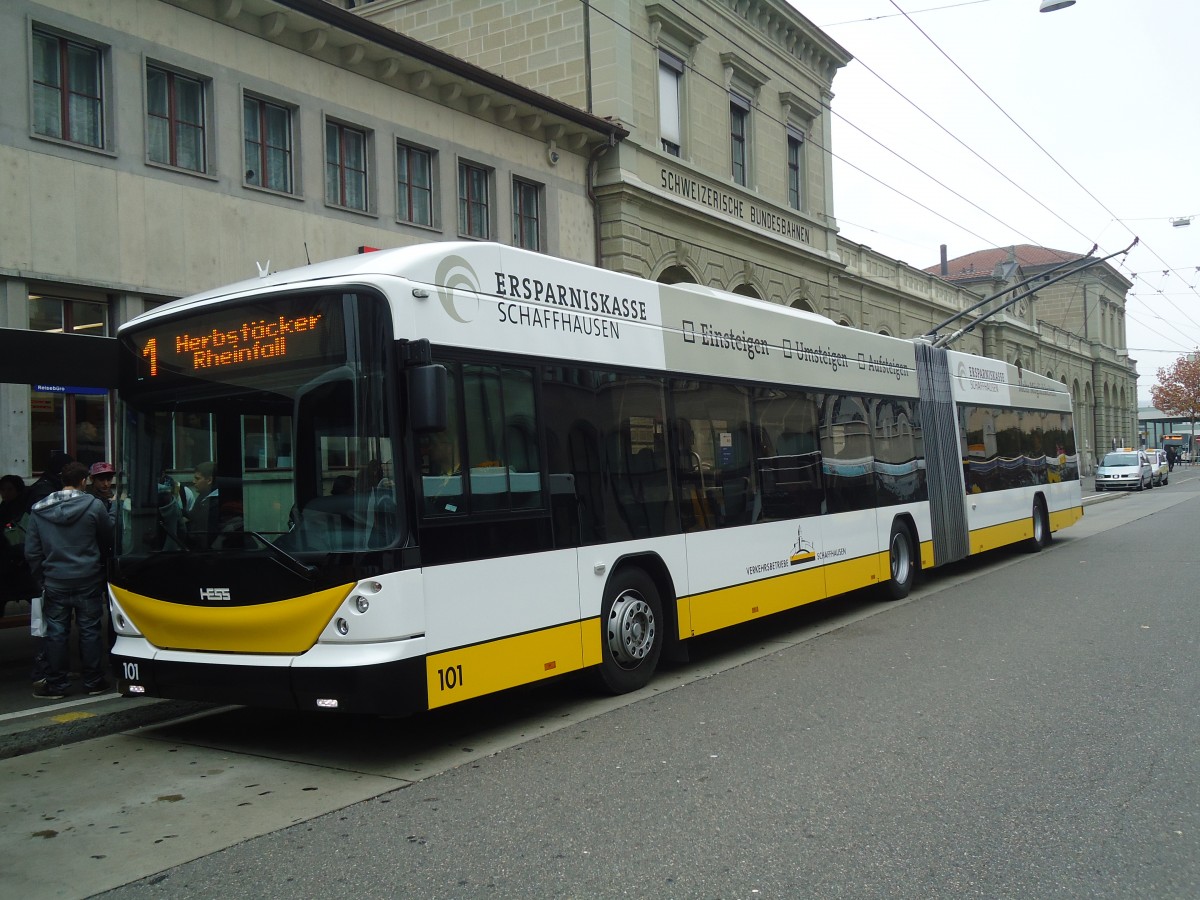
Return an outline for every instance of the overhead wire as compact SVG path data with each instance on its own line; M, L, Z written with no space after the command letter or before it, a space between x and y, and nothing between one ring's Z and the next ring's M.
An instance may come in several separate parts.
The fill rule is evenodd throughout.
M929 12L935 12L965 6L975 5L986 2L991 2L991 0L965 0L962 2L910 11L914 14L921 14ZM844 25L876 21L897 16L901 13L895 13L831 23L823 27L836 27Z
M1052 154L1038 141L981 86L917 23L913 20L910 14L902 9L895 0L888 0L898 11L932 46L1014 126L1049 159L1078 187L1103 210L1124 226L1124 222L1098 197L1084 185ZM1169 264L1146 241L1141 241L1140 245L1150 252L1158 261L1169 268ZM1172 304L1173 307L1193 324L1197 324L1187 313ZM1196 296L1200 300L1200 291L1189 285ZM1125 226L1132 236L1132 231Z
M962 200L1004 227L1038 246L1042 244L982 207L905 157L835 110L802 86L793 84L787 74L779 71L772 63L752 53L754 61L798 89L816 105L881 147L940 187ZM1015 181L856 56L856 62L973 155L1068 228L1088 241L1092 239ZM805 136L806 140L844 165L933 215L987 245L1001 247L1008 243L988 239L951 217L942 213L835 152L810 133ZM922 29L913 22L909 14L891 0L900 15L904 16L980 92L1075 183L1116 221L1128 227L1019 124L980 86ZM653 47L650 40L594 6L590 11L607 19L611 25L624 31L632 38ZM686 70L693 76L726 92L727 86L701 72L685 60ZM789 124L756 105L756 114L783 127ZM683 0L672 0L675 6L685 10ZM1160 262L1165 263L1152 248L1148 248ZM1192 321L1183 310L1176 310L1188 320ZM1116 261L1119 267L1126 268L1124 261ZM945 6L932 9L952 8Z

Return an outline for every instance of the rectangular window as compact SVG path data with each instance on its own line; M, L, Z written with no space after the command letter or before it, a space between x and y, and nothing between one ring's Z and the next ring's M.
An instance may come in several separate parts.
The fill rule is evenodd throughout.
M326 202L333 205L364 211L368 210L367 171L367 136L365 132L336 122L326 122Z
M876 506L875 473L871 428L866 401L862 397L837 394L827 394L822 398L820 422L824 423L821 434L822 464L826 498L826 512L833 513L872 509Z
M426 515L450 515L544 508L533 371L522 367L452 363L448 367L447 406L449 429L421 439L418 458Z
M147 66L147 132L148 158L154 162L198 172L206 172L206 139L204 85L197 79L154 66Z
M244 132L245 183L284 193L294 193L293 160L292 111L284 106L261 99L247 96L243 99Z
M84 334L98 336L107 336L107 306L102 303L58 298L37 294L29 294L29 329L36 331Z
M397 178L398 188L397 201L398 217L402 221L425 226L433 226L433 212L432 155L431 151L397 143Z
M744 98L736 94L730 94L730 132L732 169L731 173L735 183L744 186L748 184L747 163L747 146L750 103Z
M513 180L513 227L514 245L525 249L537 251L542 250L541 241L540 214L541 187L535 184L517 179Z
M30 419L32 460L35 470L47 462L51 453L64 450L77 460L88 465L108 458L109 412L107 391L101 389L67 388L68 393L43 391L35 387L30 389ZM108 309L105 303L29 294L29 327L32 331L103 336L107 334Z
M925 455L918 403L910 398L871 398L874 436L874 468L878 506L884 506L928 500L926 470L923 464Z
M548 367L544 370L542 397L547 427L546 442L552 512L561 546L628 540L679 533L679 517L670 475L669 430L663 379L637 374L622 374L600 370Z
M756 469L761 487L761 516L765 521L820 515L824 508L824 493L820 447L820 412L815 395L797 389L760 388L756 391L755 418L753 433Z
M680 519L684 532L749 524L754 520L757 503L757 483L752 463L755 453L751 439L750 390L742 386L717 384L676 378L671 383L675 414L674 426Z
M97 48L66 38L35 30L33 34L33 129L36 134L93 147L104 147L104 129L101 54Z
M459 192L459 233L464 236L486 239L490 236L489 202L488 187L489 173L485 169L465 163L460 163L458 172Z
M659 50L659 72L658 83L659 105L659 122L661 145L664 152L677 157L681 156L682 133L681 116L681 85L684 68L682 60L662 50Z
M798 130L788 127L787 132L787 153L789 205L793 209L802 210L805 199L804 180L804 134Z

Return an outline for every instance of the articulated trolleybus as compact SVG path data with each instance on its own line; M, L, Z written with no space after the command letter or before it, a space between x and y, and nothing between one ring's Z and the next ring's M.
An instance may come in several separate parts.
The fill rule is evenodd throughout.
M1038 549L1083 514L1070 397L1061 383L1004 363L836 325L823 317L694 285L664 285L495 244L437 243L357 256L273 274L164 305L122 327L123 467L129 478L110 586L117 671L123 693L269 706L393 714L429 709L579 670L614 693L638 689L693 637L867 586L903 598L918 571L1019 541Z

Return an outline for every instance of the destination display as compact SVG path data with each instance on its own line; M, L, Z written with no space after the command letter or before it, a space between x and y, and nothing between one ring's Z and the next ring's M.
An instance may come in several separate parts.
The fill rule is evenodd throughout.
M331 307L329 296L314 296L285 302L275 299L269 307L256 304L204 312L140 330L130 338L131 348L140 358L139 370L143 379L155 380L165 376L189 376L222 380L236 378L241 374L284 365L326 364L344 356L341 318L336 311L340 305Z

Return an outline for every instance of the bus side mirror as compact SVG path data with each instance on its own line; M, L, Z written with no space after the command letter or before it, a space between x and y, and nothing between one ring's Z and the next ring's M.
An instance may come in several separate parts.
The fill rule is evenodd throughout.
M446 403L447 393L447 370L443 365L427 364L410 367L406 371L408 382L408 409L411 428L417 434L444 431L447 427Z

